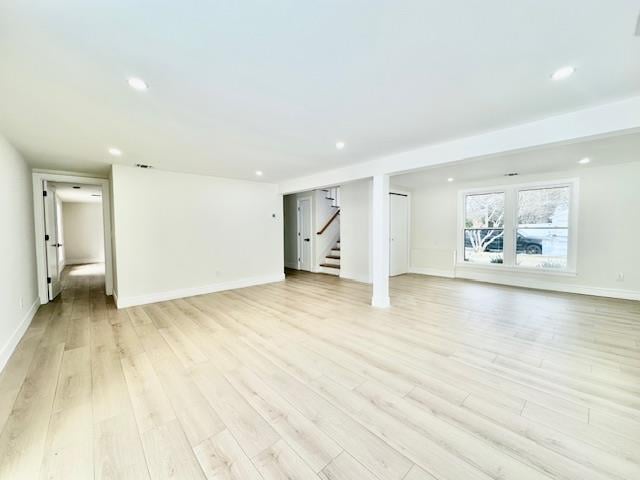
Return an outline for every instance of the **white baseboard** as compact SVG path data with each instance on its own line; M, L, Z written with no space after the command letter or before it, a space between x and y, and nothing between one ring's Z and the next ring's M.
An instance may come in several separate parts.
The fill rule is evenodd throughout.
M413 267L413 266L409 268L409 273L414 273L426 275L442 277L451 278L455 278L455 273L453 270L439 269L424 267Z
M170 291L147 294L127 297L114 295L114 299L118 309L147 304L200 295L222 291L242 288L264 284L278 282L284 280L284 273L277 273L279 274L268 275L224 282L198 287L194 287Z
M543 279L515 278L511 272L509 277L499 277L494 273L490 273L463 269L453 270L436 269L425 267L411 267L409 272L419 274L451 278L459 278L494 284L568 293L580 294L612 298L632 300L640 300L640 292L631 290L606 288L571 284L548 281Z
M456 278L461 278L488 283L542 290L561 292L612 298L632 300L640 300L640 292L631 290L617 289L571 284L567 284L535 279L509 278L498 278L494 275L480 272L465 272L456 274Z
M66 259L65 264L68 265L91 264L92 263L103 263L106 261L102 258L100 258L94 257L96 258L88 258L70 259Z
M37 297L8 340L0 351L0 372L3 370L6 364L13 353L19 342L30 325L40 305L40 301Z

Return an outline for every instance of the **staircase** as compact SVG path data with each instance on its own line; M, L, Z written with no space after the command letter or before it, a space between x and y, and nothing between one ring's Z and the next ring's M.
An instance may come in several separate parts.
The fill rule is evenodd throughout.
M330 252L325 258L325 262L320 264L320 272L335 275L339 275L340 269L340 240L338 240Z
M318 265L318 272L339 276L340 270L340 249L339 226L340 202L340 191L339 186L327 189L321 191L324 193L325 209L329 216L327 222L321 230L317 232L319 236L328 235L327 241L331 241L331 237L338 237L333 245L325 243L323 249L331 247L325 257L323 262ZM326 230L332 225L332 229Z

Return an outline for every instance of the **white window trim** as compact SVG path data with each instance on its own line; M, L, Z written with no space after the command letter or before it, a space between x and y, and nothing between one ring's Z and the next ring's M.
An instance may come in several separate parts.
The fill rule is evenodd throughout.
M579 192L579 178L568 178L558 180L508 184L462 190L458 191L458 212L457 225L456 268L469 269L485 269L495 271L513 272L552 275L571 276L577 275L578 226ZM515 239L517 224L517 200L519 191L540 188L551 188L554 187L569 187L570 195L569 211L567 267L563 270L544 268L520 266L516 265ZM490 193L503 193L505 197L504 247L503 256L504 264L473 264L464 261L464 236L465 196ZM512 241L506 242L507 235Z

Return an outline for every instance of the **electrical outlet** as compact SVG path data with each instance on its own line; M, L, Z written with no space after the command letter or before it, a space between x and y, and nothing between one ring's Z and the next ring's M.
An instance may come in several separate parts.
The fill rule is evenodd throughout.
M619 272L617 276L616 281L620 282L624 281L624 274L623 272Z

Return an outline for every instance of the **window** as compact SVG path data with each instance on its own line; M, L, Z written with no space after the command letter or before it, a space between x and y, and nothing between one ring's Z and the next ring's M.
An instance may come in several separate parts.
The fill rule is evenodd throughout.
M465 265L493 265L497 267L512 269L532 269L540 271L556 271L565 272L574 270L575 245L570 244L575 238L574 194L576 181L571 181L541 184L515 185L481 191L461 192L462 208L462 237L459 241L459 257Z
M503 249L505 206L505 193L486 193L488 194L467 195L465 199L464 260L473 263L503 263Z
M516 265L562 270L567 269L570 194L568 185L563 187L543 188L518 191L518 224L516 232Z

